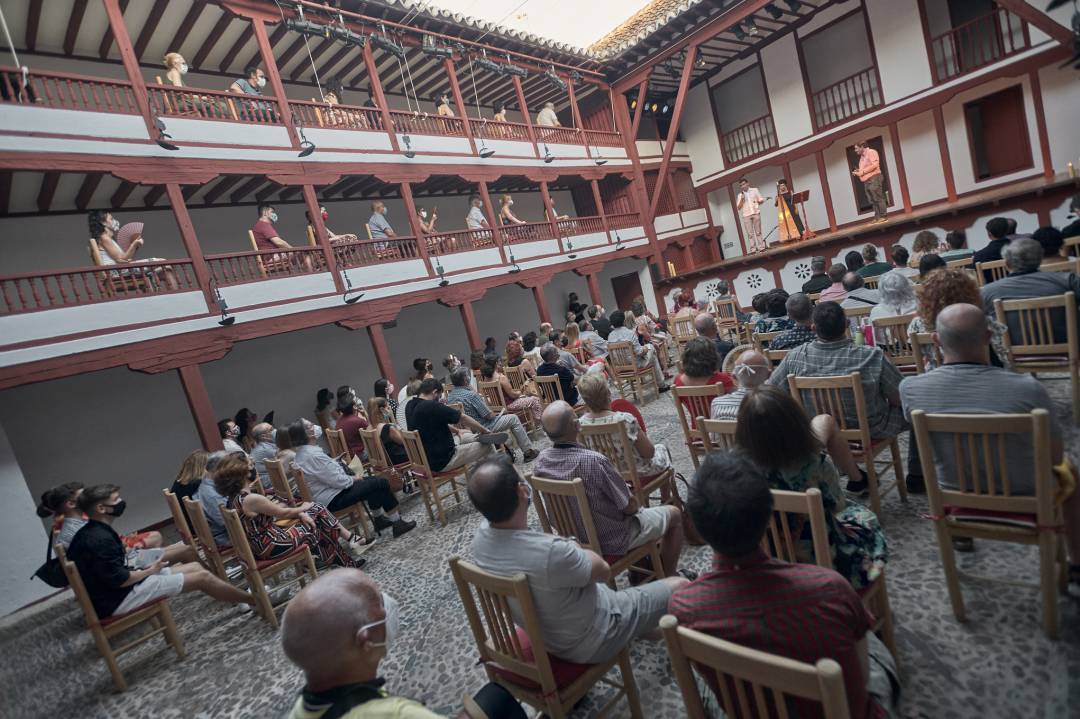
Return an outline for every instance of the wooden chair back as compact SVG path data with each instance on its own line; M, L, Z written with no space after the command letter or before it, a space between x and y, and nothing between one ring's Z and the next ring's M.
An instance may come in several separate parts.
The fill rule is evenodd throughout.
M298 466L294 471L294 480L296 485L297 493L300 497L301 502L313 502L313 495L307 482L303 471Z
M527 380L525 373L520 366L510 366L508 365L504 367L504 372L508 379L513 389L517 392L521 392Z
M844 680L839 664L831 659L822 659L813 665L741 646L679 625L675 616L665 614L660 623L676 678L690 719L704 719L708 716L694 677L692 666L702 667L712 674L714 691L725 715L729 717L788 717L788 697L820 702L823 719L846 719L850 717Z
M306 233L309 246L313 247L317 247L317 242L316 237L313 226L309 224L306 228Z
M293 490L290 485L283 463L277 459L266 459L264 463L273 488L274 493L281 499L287 502L290 506L295 504Z
M1080 258L1072 257L1054 257L1045 259L1039 269L1045 272L1065 272L1080 273Z
M634 350L629 342L615 342L608 345L609 354L608 359L613 371L617 374L634 373L638 372L636 357Z
M1056 355L1063 360L1067 356L1070 366L1077 364L1077 311L1074 293L1068 292L1062 295L1037 298L1009 300L994 300L994 307L997 320L1011 329L1005 333L1005 344L1019 367L1023 367L1026 360L1046 358ZM1055 322L1059 326L1063 314L1066 337L1055 336Z
M878 276L868 277L864 277L864 286L869 289L878 289L879 284L881 277L879 274Z
M900 316L874 319L871 323L874 329L875 343L903 374L915 374L917 361L915 351L909 337L907 329L915 314L900 315Z
M819 300L821 295L821 291L816 293L810 293L807 295L811 302L811 303L816 304Z
M502 389L501 384L498 380L486 381L480 380L477 384L479 394L493 411L498 412L505 409L507 404Z
M623 478L633 489L635 494L639 494L641 482L636 465L636 453L626 431L625 425L620 420L594 424L584 424L580 426L579 440L584 447L604 455L612 463Z
M100 626L100 621L81 576L75 564L67 559L64 547L57 543L54 547L54 552L60 562L69 584L83 613L88 627Z
M211 528L206 517L201 501L185 497L183 502L195 536L209 565L209 569L218 577L227 580L226 562L233 554L232 548L219 548Z
M793 398L800 404L810 417L825 414L831 415L837 423L841 437L849 442L859 442L864 449L869 449L871 444L866 405L860 374L856 371L848 375L827 377L802 377L792 374L788 375L789 391Z
M972 268L974 264L974 260L973 256L968 256L968 257L950 261L946 261L946 269L965 269Z
M191 527L189 522L181 507L179 500L175 494L168 489L163 489L163 493L167 502L174 525L179 533L184 544L190 547L195 547L195 541ZM201 481L210 481L206 479Z
M359 433L363 443L372 471L376 473L386 472L393 469L384 447L380 438L378 429L373 427L366 429L360 429Z
M934 343L932 333L925 332L909 334L909 336L915 361L916 373L921 374L929 370L928 357L932 357L935 367L943 365L943 359L940 348Z
M575 540L584 548L601 554L599 538L591 512L582 478L568 480L551 479L529 474L525 478L534 491L534 504L543 532Z
M1063 250L1067 256L1075 257L1080 256L1080 236L1074 236L1065 239L1064 242Z
M718 329L726 329L733 328L738 326L738 308L734 299L729 297L715 300L714 304L715 308L715 318Z
M345 439L343 430L337 429L327 429L325 433L330 451L331 457L340 457L347 463L352 462L352 457Z
M405 449L410 463L414 469L429 477L433 475L424 447L417 431L411 431L401 430Z
M710 417L712 399L724 394L725 390L722 383L702 386L672 386L671 393L676 406L681 427L687 442L695 442L699 439L695 433L697 417Z
M680 350L692 339L698 335L693 323L695 319L691 316L681 316L673 318L670 324L672 338L676 343Z
M736 420L725 420L711 419L706 416L699 416L697 422L697 432L702 441L706 453L717 451L729 451L735 448L735 442Z
M561 400L565 401L560 382L558 377L554 375L543 376L537 375L533 380L537 388L542 405L546 407L553 402Z
M754 332L752 335L753 344L755 349L763 354L764 354L771 341L781 334L780 330L775 332Z
M762 548L771 556L789 563L811 562L826 568L832 568L831 553L828 538L828 532L821 493L817 488L811 488L804 492L771 490L774 504L773 514L762 542ZM799 538L806 523L810 525L814 558L799 555Z
M997 281L1004 278L1009 273L1004 259L985 262L979 262L975 263L976 273L976 282L981 287L988 283ZM990 279L986 280L986 272L990 273Z
M268 276L267 265L262 255L256 255L256 261L259 268L260 274L264 277ZM250 228L247 233L248 235L250 244L255 253L260 251L253 232Z
M149 280L146 274L127 272L121 275L119 271L106 271L95 274L101 292L106 296L112 296L130 291L146 290ZM99 267L109 267L102 261L102 251L94 238L88 238L88 253L92 265Z
M222 507L222 514L223 520L231 542L239 560L248 567L257 567L256 560L245 531L236 510Z
M869 320L869 316L873 308L871 304L861 304L860 306L851 308L844 308L845 315L848 320L858 326L866 324Z

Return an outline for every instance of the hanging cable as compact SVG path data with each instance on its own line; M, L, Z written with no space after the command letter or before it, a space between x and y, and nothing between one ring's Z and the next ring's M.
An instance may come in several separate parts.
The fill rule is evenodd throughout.
M5 18L2 7L0 7L0 22L8 48L13 57L15 67L19 68L22 75L22 83L20 91L26 88L29 83L29 68L21 64Z

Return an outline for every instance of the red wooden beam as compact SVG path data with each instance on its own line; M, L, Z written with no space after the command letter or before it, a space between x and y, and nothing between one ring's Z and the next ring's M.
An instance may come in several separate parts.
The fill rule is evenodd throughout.
M8 215L13 173L9 170L0 171L0 216Z
M1045 177L1049 179L1054 176L1054 172L1051 151L1040 79L1038 70L1032 70L1029 74L1029 80L1036 118L1036 125Z
M897 181L899 186L904 212L908 213L912 211L912 206L906 173L897 123L893 122L889 126L890 135L896 161Z
M87 5L87 0L75 0L70 15L63 45L64 53L70 56L73 52L77 37Z
M87 208L104 175L103 171L86 174L78 192L76 196L75 205L77 209L81 211Z
M651 75L651 70L648 76L639 84L635 103L634 113L630 138L624 138L624 141L636 142L641 120L643 116L646 102L648 82ZM616 97L620 97L621 93L613 93Z
M189 9L173 37L171 41L167 46L169 52L180 52L181 48L185 42L193 27L200 17L206 6L205 0L193 0L193 4Z
M831 194L823 151L820 150L815 153L815 157L817 166L822 194L822 198L825 205L830 231L836 231L837 227L837 222ZM734 202L732 202L732 209L735 210Z
M696 53L696 45L691 45L688 50L683 65L683 70L677 95L659 172L658 183L650 204L649 218L654 220L662 189L662 184L659 179L666 176L669 168L690 82L693 75L693 69Z
M392 384L397 385L397 380L390 354L381 323L372 323L366 327L375 357L381 373L382 377L386 379Z
M996 0L996 4L1006 9L1040 30L1061 44L1072 47L1073 41L1073 35L1068 29L1055 21L1048 15L1034 7L1024 0Z
M42 5L42 0L31 0L28 6L26 27L24 43L28 51L33 52L36 48L36 41L40 20Z
M252 18L251 22L256 38L265 69L266 76L276 98L279 108L280 121L284 126L289 137L293 148L299 148L300 141L293 121L293 115L288 103L288 99L280 76L279 67L275 59L272 48L274 41L268 39L265 25L262 19ZM286 28L285 23L281 22L273 34L277 35L280 30L283 35Z
M953 202L957 201L957 194L949 149L945 123L941 106L934 106L933 114L939 147L943 175L946 187L948 201Z
M135 57L141 61L143 54L153 35L162 17L167 6L167 0L155 0L154 4L134 45ZM170 46L175 49L177 46Z
M192 268L199 286L202 290L208 311L213 312L217 311L216 300L211 290L211 283L210 274L204 259L201 247L196 236L195 231L188 212L186 202L178 184L169 183L163 186L156 186L165 190L178 227L181 238L192 264Z
M217 430L217 422L211 402L198 364L180 366L177 371L199 436L205 450L209 452L223 449L223 443L220 434Z
M268 51L264 53L262 49L257 47L256 51L252 57L243 65L244 68L256 65L264 65L268 62L268 58L273 58L273 47L284 37L288 30L283 22L277 25L268 39ZM254 24L263 28L263 33L265 36L265 25L260 21L252 20ZM264 66L264 70L269 77L269 68Z
M227 72L229 68L233 63L239 52L246 46L250 39L250 35L246 31L240 33L239 37L235 40L233 44L223 57L219 66L220 72Z
M345 292L346 286L338 269L335 255L329 243L328 234L324 225L321 213L319 212L320 204L316 195L313 184L303 184L302 190L309 217L314 226L316 241L323 254L327 269L331 275L337 292Z
M46 172L43 177L37 199L37 206L40 212L48 212L55 194L60 176L60 172Z
M209 54L213 49L233 19L232 14L227 11L223 11L221 15L197 51L192 60L192 66L197 68L202 66Z
M365 44L362 52L363 54L364 65L368 75L373 97L379 109L385 129L388 133L393 149L399 151L397 135L393 130L393 125L382 87L370 44Z

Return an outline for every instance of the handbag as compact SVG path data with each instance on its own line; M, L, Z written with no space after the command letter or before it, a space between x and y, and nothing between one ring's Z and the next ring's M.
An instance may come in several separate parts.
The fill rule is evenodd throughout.
M707 544L696 528L690 514L686 508L685 502L680 495L678 484L680 481L685 487L688 496L690 489L689 482L685 476L677 472L675 474L675 488L672 504L678 508L681 514L684 539L685 544L693 546L701 546Z
M53 545L51 534L47 536L47 550L45 563L39 567L31 578L36 577L40 579L50 586L58 589L67 587L69 583L59 558L52 556Z

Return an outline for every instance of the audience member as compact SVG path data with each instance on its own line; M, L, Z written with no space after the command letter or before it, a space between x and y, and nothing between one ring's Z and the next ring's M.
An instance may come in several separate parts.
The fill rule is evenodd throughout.
M736 360L733 370L738 387L713 399L710 406L710 418L727 421L735 421L742 403L748 392L762 385L770 376L773 368L771 362L760 352L751 349L741 353Z
M496 345L496 341L494 337L486 337L483 353L484 360L499 358L500 356Z
M336 428L336 420L340 416L335 406L330 406L334 396L328 388L322 388L317 393L316 407L314 409L314 414L316 418L316 423L325 431Z
M981 287L982 304L986 313L991 316L995 313L993 301L1057 296L1069 292L1075 293L1074 300L1080 297L1080 279L1074 272L1046 272L1039 269L1043 259L1042 245L1034 239L1019 237L1010 242L1004 249L1004 259L1009 273L1006 277ZM1065 315L1060 311L1051 315L1054 337L1063 342L1066 336Z
M494 413L478 393L468 388L469 379L471 372L463 367L457 367L450 376L453 387L447 397L448 403L461 403L465 413L491 433L502 433L509 432L514 438L516 444L523 453L523 459L526 463L534 460L539 453L534 449L520 418L515 414L507 412Z
M549 341L549 334L553 329L553 325L548 322L542 322L539 327L539 332L536 337L536 342L538 346L541 346ZM522 342L526 341L529 335L527 334ZM529 352L528 348L526 348L526 352Z
M371 215L367 223L368 230L372 239L383 239L396 237L396 233L386 219L387 211L385 203L379 199L371 203Z
M580 339L581 343L587 348L588 355L593 359L605 360L608 355L608 341L596 331L592 319L586 319L583 323L581 328Z
M436 97L435 102L438 116L443 117L453 117L456 115L451 108L449 96L447 93L443 92Z
M471 230L478 230L490 227L487 218L482 208L482 201L479 195L473 195L469 198L469 204L470 208L465 219L467 228Z
M236 412L234 416L234 421L239 429L240 435L239 441L245 451L249 452L254 445L254 438L252 433L252 429L258 421L258 415L247 407L243 407Z
M129 266L164 261L159 257L135 259L135 256L145 243L143 232L144 223L138 222L129 223L121 227L119 221L114 218L110 212L99 210L88 212L88 227L90 235L98 247L98 257L101 266L121 266L125 269L110 270L113 276L152 276L159 279L174 290L178 288L176 277L171 267L135 268Z
M329 218L329 214L324 206L319 209L327 235L328 240L331 244L335 244L349 242L354 242L358 239L356 235L352 233L347 233L343 234L334 232L329 226L325 224ZM313 237L317 235L315 224L309 211L305 210L305 215L308 224L308 228Z
M868 243L861 249L861 255L866 264L857 270L858 274L863 277L875 277L890 271L891 267L889 263L879 260L878 255L879 251L877 247Z
M579 404L580 400L576 386L577 378L573 371L560 362L560 353L554 344L548 342L541 350L542 363L536 370L536 376L558 376L564 400L573 405Z
M588 410L580 417L580 424L586 426L612 424L617 423L622 424L633 449L634 457L630 458L637 470L638 476L644 478L656 476L672 467L672 459L666 446L661 443L653 443L632 414L625 412L613 411L611 406L612 400L610 388L606 379L600 375L587 375L580 380L578 387L582 398ZM616 445L615 450L621 454L622 450L621 445Z
M677 374L674 380L674 385L678 387L689 387L713 385L721 385L724 392L729 392L734 389L735 383L732 376L719 370L721 363L714 343L706 337L695 337L688 342L681 358L681 372Z
M500 198L500 205L499 216L500 224L507 225L520 224L524 224L525 221L517 217L511 209L514 204L512 196L508 194L503 194Z
M288 242L281 238L274 225L279 219L274 206L267 203L260 203L257 207L258 219L251 229L258 250L265 251L290 248L291 246ZM274 255L271 259L276 261L282 258L282 255Z
M494 381L498 382L508 411L518 414L523 413L534 421L534 425L539 423L542 410L542 404L539 398L524 387L518 392L504 373L501 358L496 360L487 362L481 371L481 377L485 382Z
M1054 227L1050 226L1044 226L1036 230L1032 235L1032 239L1040 244L1043 250L1044 262L1058 262L1063 258L1062 251L1064 244L1064 237L1061 231Z
M267 80L264 71L256 66L250 66L245 69L244 77L237 79L229 86L228 91L232 93L251 96L262 96ZM240 101L240 118L246 121L277 122L277 113L272 104L265 101Z
M493 109L494 113L492 119L497 122L507 122L506 108L504 102L500 101L495 103Z
M403 430L410 430L407 420L408 414L408 405L414 401L418 394L421 381L412 378L403 389L405 401L399 402L395 417L396 423L399 428Z
M163 64L166 69L165 77L168 84L177 87L184 87L183 77L188 71L188 64L182 55L177 52L169 52L164 55L163 60Z
M908 277L918 274L918 269L909 266L910 254L907 248L899 244L892 246L891 255L892 263L893 263L891 271L900 273Z
M373 391L375 397L384 398L387 400L387 405L391 413L391 417L390 421L394 421L394 415L396 415L398 404L394 395L395 388L392 382L385 378L378 378L374 384Z
M625 314L620 309L611 313L610 318L612 329L608 337L609 344L619 342L629 343L636 356L636 360L638 368L652 367L655 380L660 392L667 392L671 388L666 382L655 348L652 344L642 345L637 341L637 334L634 330L624 326Z
M846 265L840 263L836 263L830 266L828 273L828 277L831 283L827 288L821 291L818 300L820 302L829 301L840 302L846 299L847 293L842 281L847 273Z
M231 540L226 529L221 511L221 507L227 499L218 492L214 483L211 479L219 464L228 457L235 456L244 459L243 453L220 450L212 453L207 457L206 475L200 484L194 497L201 505L217 547L222 548L231 547Z
M865 287L864 279L855 272L848 272L843 279L843 287L847 295L839 305L845 309L857 309L875 305L880 302L880 291Z
M631 312L624 315L624 326L634 330L644 342L651 343L655 350L658 359L662 354L667 355L670 336L664 331L657 319L647 308L642 297L638 296L631 302ZM609 342L613 341L609 332Z
M847 252L844 258L844 263L849 273L857 273L865 264L861 253L857 251L853 250L848 252Z
M464 467L487 457L494 451L491 445L505 444L510 437L506 432L494 433L465 413L439 402L438 398L442 388L437 380L427 379L420 384L416 398L406 406L406 417L408 426L418 433L432 471L437 472ZM463 426L474 433L461 436L461 442L455 445L451 425Z
M385 397L373 396L367 402L367 413L371 424L371 428L376 431L380 442L391 465L399 465L408 462L407 453L404 446L404 440L395 422L394 416Z
M594 329L605 341L608 340L608 336L612 328L602 306L598 305L591 305L587 311L588 318Z
M208 453L200 448L191 452L185 459L175 478L170 490L177 498L185 517L187 516L182 499L187 498L194 498L200 484L206 473L206 464ZM72 496L69 501L74 505L74 497Z
M967 239L965 230L960 229L948 232L946 235L946 244L949 249L938 253L942 260L947 262L969 258L974 254L971 250L967 248Z
M257 475L263 488L268 492L273 492L273 485L265 463L267 459L276 460L278 451L275 439L275 428L269 423L262 422L254 426L252 432L255 443L250 455L254 463Z
M542 109L537 113L536 124L540 126L556 127L560 127L561 123L555 111L553 102L549 101L544 104Z
M1015 224L1010 224L1009 218L999 217L994 217L986 223L985 228L989 240L988 244L978 251L973 253L973 263L984 263L1003 259L1003 249L1009 242L1009 236L1015 228ZM986 276L987 282L992 279L987 271Z
M234 420L230 419L223 419L218 421L217 425L223 444L224 449L229 452L240 452L246 454L246 452L238 441L241 437L241 431Z
M1062 233L1065 238L1080 236L1080 193L1072 197L1069 206L1069 214L1066 218L1074 220L1070 224L1062 228Z
M892 703L892 686L896 671L894 659L871 630L874 620L853 588L838 572L807 563L788 563L769 557L761 546L773 516L773 502L768 483L750 459L737 453L712 453L704 459L691 488L687 507L696 527L715 552L711 570L673 594L668 608L681 625L743 646L812 664L825 657L839 662L844 679L850 716L862 719L885 716ZM819 716L820 704L792 699L791 716ZM706 677L714 693L719 692L714 675Z
M509 340L506 345L506 350L507 366L514 367L520 367L526 378L530 379L535 376L535 369L531 361L526 357L522 342L514 340ZM535 333L527 333L527 339L531 334L534 339Z
M939 238L934 232L928 230L924 230L917 233L913 241L911 254L909 263L917 267L922 257L928 254L937 254L941 250Z
M358 405L360 401L351 387L346 395L338 398L337 408L341 415L337 421L336 428L341 431L350 455L354 457L366 457L366 452L360 430L369 428L369 422L361 413L361 409Z
M686 291L681 291L675 298L671 319L683 317L694 317L697 313L693 293Z
M919 274L920 278L924 278L934 271L939 269L943 269L947 267L946 261L936 254L931 253L923 256L919 262Z
M78 507L78 498L84 487L81 482L68 482L45 491L41 496L41 500L36 509L37 516L43 519L53 516L53 526L50 533L52 544L61 544L66 550L74 536L87 522L85 515Z
M880 302L871 309L870 320L894 317L910 314L916 311L916 302L914 286L906 276L896 271L890 271L879 280L879 288Z
M900 386L904 414L908 419L915 408L934 414L1015 414L1028 413L1035 409L1045 409L1049 412L1051 462L1057 466L1064 461L1062 432L1056 407L1042 383L1036 377L990 366L989 349L991 334L983 311L974 304L955 304L941 310L936 319L935 343L941 348L944 364L932 371L905 379ZM1004 447L1001 457L1006 465L998 469L998 481L1007 473L1011 495L1032 496L1036 489L1032 471L1034 448L1029 440L1018 435L1003 435ZM1064 527L1070 563L1069 578L1071 588L1080 592L1080 493L1073 491L1063 503ZM936 433L932 438L939 484L945 489L957 489L963 485L963 474L970 472L970 467L955 467L954 437ZM1045 487L1053 497L1055 486ZM1012 244L1032 240L1014 240Z
M812 341L817 337L814 333L811 320L813 304L805 293L796 293L789 296L786 302L786 313L793 326L775 337L768 343L768 348L774 350L786 350Z
M375 530L379 532L388 528L392 529L393 536L397 537L412 530L416 526L415 522L403 519L398 511L398 501L390 489L388 480L380 477L360 479L351 475L341 463L329 457L317 444L319 434L317 426L301 419L288 426L290 440L296 452L295 466L302 471L311 491L313 500L333 513L365 500L371 510L372 520Z
M279 498L248 491L249 482L254 481L254 469L246 459L233 455L222 460L212 475L215 488L226 499L225 508L236 511L254 555L258 560L267 560L289 554L304 544L326 565L334 564L347 567L363 565L362 555L367 549L363 536L344 527L323 504L306 502L293 507L288 506Z
M810 268L812 275L802 286L801 291L806 294L816 294L830 287L833 283L826 271L827 265L826 257L816 256L811 259Z
M694 327L698 334L712 342L714 344L718 357L718 366L722 364L726 356L735 346L732 342L720 338L715 319L711 314L704 312L696 315L694 319Z
M789 392L788 375L812 377L841 376L856 372L860 374L865 402L867 425L873 439L892 437L910 428L902 413L898 391L901 375L894 365L886 359L880 348L856 345L846 336L847 322L843 309L835 302L819 302L814 308L812 320L818 339L790 350L768 380L769 384ZM915 442L909 442L907 481L908 491L919 492L923 490L922 472ZM858 426L858 419L853 397L846 392L842 398L846 426Z
M975 281L966 270L958 269L945 269L931 274L921 283L918 294L917 314L908 325L908 335L934 332L937 317L943 309L954 304L982 304L980 293ZM1011 366L1011 360L1004 341L1004 336L1008 329L1004 325L988 317L988 321L991 332L991 362L997 366ZM936 354L927 347L923 357L928 369L934 369L937 365Z
M431 234L435 232L435 226L438 218L437 207L430 212L422 206L417 209L417 220L422 232L426 234Z
M125 511L126 503L121 497L119 487L106 483L83 489L78 499L78 508L88 517L87 522L73 537L67 550L67 557L77 568L95 611L100 619L126 614L150 603L191 591L200 591L218 600L234 603L255 604L252 596L213 575L199 564L192 549L185 547L188 557L168 557L163 549L158 559L140 568L130 569L123 541L111 525ZM174 561L184 561L180 564L164 565Z

